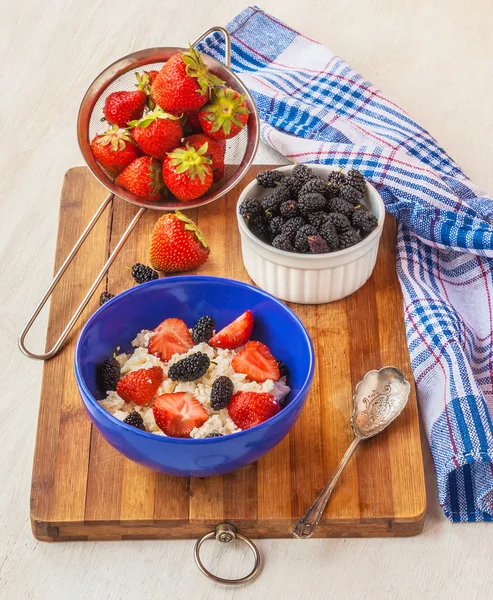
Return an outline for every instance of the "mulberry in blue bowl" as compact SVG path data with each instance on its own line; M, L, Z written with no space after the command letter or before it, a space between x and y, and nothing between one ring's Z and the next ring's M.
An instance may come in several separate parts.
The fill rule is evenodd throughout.
M79 337L75 352L75 374L82 401L94 425L106 441L128 458L151 469L177 476L212 476L232 471L258 459L281 441L295 424L305 403L314 373L314 351L309 335L299 318L284 304L267 293L248 284L222 278L201 276L180 276L160 279L134 287L120 294L105 304L88 320ZM119 348L121 352L132 352L131 342L142 329L153 329L166 318L181 318L190 328L202 315L213 315L216 321L217 331L248 309L253 312L255 323L251 339L265 343L274 355L285 363L289 370L289 386L291 390L278 414L257 426L225 436L201 439L166 437L140 430L119 420L97 403L106 396L98 377L99 366Z

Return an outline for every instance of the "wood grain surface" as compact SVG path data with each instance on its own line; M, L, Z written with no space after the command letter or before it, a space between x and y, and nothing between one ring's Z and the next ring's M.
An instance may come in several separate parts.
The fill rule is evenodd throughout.
M257 462L232 473L212 478L179 478L156 473L128 460L106 443L91 425L78 394L73 371L73 349L82 324L97 307L99 292L94 296L62 352L44 365L31 497L31 519L34 535L42 541L72 540L172 538L196 538L223 520L233 521L245 535L266 538L291 537L292 526L311 503L337 465L353 436L350 426L352 389L368 370L391 364L398 366L412 379L405 339L400 290L395 270L395 222L388 216L374 274L361 290L340 302L316 306L290 305L307 327L315 345L317 362L314 380L305 409L292 431L276 448ZM414 391L404 412L383 434L362 444L342 475L318 529L317 537L411 536L420 532L423 526L426 501L416 397ZM52 297L47 345L58 337L60 330L135 212L136 207L115 198ZM208 262L198 270L202 273L250 281L242 265L239 237L235 221L235 205L239 187L217 202L188 212L204 233L212 249ZM84 167L72 169L66 174L62 193L55 270L106 193ZM146 263L149 237L158 213L148 210L100 286L116 294L134 284L127 267L138 261ZM263 166L254 166L243 180L248 183Z

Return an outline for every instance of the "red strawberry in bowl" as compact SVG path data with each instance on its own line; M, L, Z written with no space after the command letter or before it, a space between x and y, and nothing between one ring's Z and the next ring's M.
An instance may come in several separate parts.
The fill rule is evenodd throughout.
M220 88L213 91L209 103L199 110L199 121L204 132L210 137L223 140L232 138L240 133L247 123L249 116L249 111L245 103L244 96L230 88Z
M224 175L224 165L226 146L225 140L214 140L208 136L202 133L199 133L186 137L183 143L188 144L198 150L206 143L208 144L206 154L211 160L211 166L213 174L213 180L216 182L220 180Z
M193 346L193 341L190 333L184 321L176 318L169 318L164 321L153 330L153 334L149 341L149 352L163 361L167 361L175 354L180 354L184 353Z
M181 201L185 202L194 200L204 195L211 186L213 182L213 176L211 164L211 159L207 157L208 146L206 142L197 150L189 144L184 147L177 148L168 154L163 163L163 177L166 185L172 194Z
M150 262L154 269L168 273L187 271L196 268L205 263L210 253L210 249L203 235L193 221L177 210L176 214L168 213L159 218L155 225L151 236L150 251Z
M104 133L96 136L91 143L91 149L95 158L100 165L111 177L115 177L121 173L138 155L136 146L128 132L119 129L117 125L114 125Z
M231 363L234 370L247 376L251 381L262 382L268 380L277 381L280 377L279 365L267 346L257 341L249 341L239 353L234 356Z
M183 130L185 136L187 136L198 133L202 133L202 129L200 123L198 115L198 110L185 113L181 118L181 122Z
M193 429L202 426L208 418L208 413L200 403L191 393L180 392L176 393L163 394L156 399L153 406L154 419L157 425L167 436L174 437L189 437Z
M119 380L116 387L117 394L126 402L133 402L138 405L144 406L150 403L165 377L162 368L158 366L149 368L145 368L130 372Z
M189 50L172 56L161 69L154 82L151 91L154 101L164 110L177 114L197 109L207 103L210 90L217 85L224 85L223 81L211 73L203 61L199 52L191 46Z
M244 430L260 424L270 418L276 415L280 410L279 402L271 395L266 393L246 392L237 392L233 396L228 405L228 409L229 415L237 427Z
M146 107L153 111L156 105L152 97L151 92L152 85L155 79L159 72L156 70L151 70L149 71L144 71L141 73L136 73L137 83L136 85L138 90L141 90L145 92L147 97L146 100Z
M209 345L219 348L228 349L234 349L247 343L252 333L254 324L254 319L251 311L247 310L234 321L215 334L209 341Z
M148 113L139 120L129 122L129 128L131 128L135 140L144 153L157 159L162 160L165 158L167 153L177 147L180 143L182 135L182 130L179 122L179 118L170 114L166 113L157 107L154 111Z
M142 117L146 103L147 97L146 93L142 90L135 91L120 91L114 92L108 95L105 101L104 108L104 115L107 122L111 124L115 124L124 129L130 121L138 119Z
M163 188L161 173L160 163L154 159L148 156L143 156L137 158L125 168L121 174L115 179L115 183L135 195L150 201L158 201L161 197L160 195Z
M151 70L149 71L144 73L148 75L151 86L153 84L159 72L158 70Z

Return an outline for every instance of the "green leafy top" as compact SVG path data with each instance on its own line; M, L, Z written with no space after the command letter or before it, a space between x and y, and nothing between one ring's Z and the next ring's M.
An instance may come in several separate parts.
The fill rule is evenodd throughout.
M128 130L137 126L145 128L149 126L153 122L157 119L179 120L182 115L177 116L169 113L164 112L160 107L156 107L154 111L149 112L140 119L131 121L128 124Z
M137 80L136 86L138 90L141 90L145 92L147 97L146 101L146 105L148 109L152 111L157 106L151 96L151 82L148 71L144 71L141 73L135 73Z
M150 181L151 195L158 194L164 189L164 182L162 177L162 173L161 169L159 165L156 160L150 159L149 164L148 173Z
M170 159L169 166L175 167L175 172L178 174L188 171L189 179L193 180L197 175L201 182L204 182L205 175L208 171L205 165L209 165L213 162L205 155L208 149L208 143L206 142L197 150L187 143L185 148L178 148L167 154Z
M217 86L225 85L225 82L218 77L209 72L207 67L204 63L199 52L190 45L188 50L190 51L182 52L182 59L186 66L186 71L187 75L196 79L201 89L197 91L202 95L208 94L211 91Z
M206 248L208 247L208 243L203 235L192 220L187 217L182 213L178 210L176 210L175 213L178 219L185 223L185 229L194 232L196 237L202 244Z
M244 104L245 95L240 95L234 90L229 88L219 88L214 91L210 101L202 110L205 114L205 119L213 123L212 132L216 132L222 129L227 136L230 132L232 122L241 129L245 126L238 118L238 115L245 114L249 114L249 110Z
M127 142L135 145L134 141L128 133L124 130L119 129L118 125L114 124L114 125L98 138L98 143L102 145L106 145L111 144L111 150L115 152L119 150L125 149Z

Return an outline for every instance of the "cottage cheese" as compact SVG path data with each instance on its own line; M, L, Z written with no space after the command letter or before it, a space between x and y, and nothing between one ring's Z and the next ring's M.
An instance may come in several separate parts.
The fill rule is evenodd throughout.
M180 360L197 352L203 352L209 356L211 364L204 376L192 382L178 382L165 378L156 395L178 392L191 392L204 407L210 415L207 421L199 428L192 429L191 438L203 438L213 433L225 435L241 431L230 418L227 408L219 411L213 410L210 405L210 396L212 385L216 378L222 375L228 376L234 384L234 392L249 391L270 394L281 402L290 390L284 377L275 382L271 380L260 383L249 380L245 375L235 372L230 363L237 351L213 348L206 343L199 343L183 354L174 354L166 364L148 352L148 346L152 331L142 330L131 343L135 349L132 354L121 354L116 357L121 367L122 376L139 369L160 366L166 375L170 366ZM142 416L147 431L159 435L166 436L155 423L151 404L143 407L137 405L132 402L127 403L114 391L108 391L105 399L98 402L103 408L118 419L122 421L134 410Z

